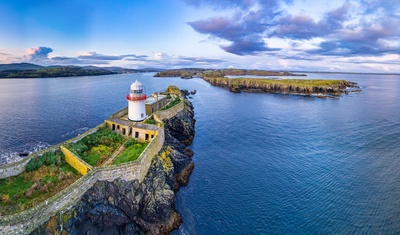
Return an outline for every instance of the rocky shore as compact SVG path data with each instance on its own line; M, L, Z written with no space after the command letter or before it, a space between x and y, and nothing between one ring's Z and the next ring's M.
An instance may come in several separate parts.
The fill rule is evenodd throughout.
M194 166L192 161L193 151L186 147L191 143L195 133L194 128L195 123L193 105L185 98L185 108L172 118L164 120L165 128L165 141L163 149L160 154L154 157L150 168L143 182L135 181L127 181L119 179L111 182L105 181L100 181L94 184L74 207L67 211L57 215L30 234L165 234L179 227L183 222L179 213L175 208L174 202L175 192L182 186L187 185Z

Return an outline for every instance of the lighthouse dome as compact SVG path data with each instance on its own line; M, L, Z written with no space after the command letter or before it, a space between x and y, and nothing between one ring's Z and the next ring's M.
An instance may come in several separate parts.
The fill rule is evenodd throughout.
M130 87L131 91L136 90L142 90L143 88L142 82L141 84L137 79L134 83L132 83Z

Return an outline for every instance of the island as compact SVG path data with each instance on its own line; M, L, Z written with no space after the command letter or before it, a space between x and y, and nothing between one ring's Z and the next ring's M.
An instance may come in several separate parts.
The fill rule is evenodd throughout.
M212 85L225 88L232 92L276 93L279 94L288 94L310 96L315 96L321 98L336 97L353 92L361 92L360 87L354 82L343 80L302 79L294 79L293 76L307 76L304 74L299 74L288 72L275 71L255 70L231 69L222 69L218 70L208 69L197 69L192 68L188 69L176 69L159 72L154 75L156 77L174 77L189 78L198 77L203 79ZM225 76L244 76L242 75L259 76L265 77L266 76L279 76L279 78L245 78L241 77L237 78L230 78Z

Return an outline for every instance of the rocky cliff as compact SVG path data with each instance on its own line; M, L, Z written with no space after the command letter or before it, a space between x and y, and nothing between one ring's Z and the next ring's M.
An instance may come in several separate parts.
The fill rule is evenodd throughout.
M172 118L164 120L165 126L165 144L159 155L154 157L150 168L143 182L136 181L127 181L119 179L111 182L105 181L99 181L83 195L82 199L71 209L52 218L47 222L35 230L32 234L165 234L181 225L182 219L179 213L175 210L174 203L175 192L182 186L187 184L194 165L191 159L193 152L187 147L191 142L194 136L194 127L195 123L192 103L185 99L185 108Z
M359 88L356 83L344 80L334 80L288 79L265 79L243 78L208 77L204 77L203 79L212 85L227 88L233 92L261 92L270 93L293 94L302 94L304 95L321 94L333 96L339 96L344 93L355 92L359 92L362 90L354 88Z

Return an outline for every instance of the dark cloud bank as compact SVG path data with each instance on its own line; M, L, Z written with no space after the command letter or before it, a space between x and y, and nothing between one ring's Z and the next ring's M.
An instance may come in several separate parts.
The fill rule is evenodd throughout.
M234 13L229 17L216 17L194 21L188 23L195 31L208 35L212 38L224 39L231 44L220 46L224 51L238 55L253 55L281 50L277 48L270 48L263 39L272 38L298 40L302 41L317 38L324 39L317 45L318 49L302 51L303 53L330 56L343 56L366 55L376 56L388 54L400 54L400 48L399 43L392 43L400 41L400 19L399 14L400 8L397 0L374 0L370 1L360 0L357 6L347 3L338 8L325 12L322 18L317 21L309 16L305 15L291 15L282 8L282 3L290 5L291 1L267 0L237 0L233 1L225 0L218 1L208 0L182 0L191 5L197 7L210 7L215 10L231 9ZM360 17L355 22L351 21L355 17Z

